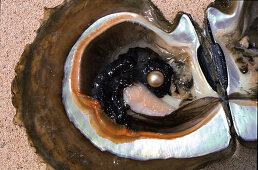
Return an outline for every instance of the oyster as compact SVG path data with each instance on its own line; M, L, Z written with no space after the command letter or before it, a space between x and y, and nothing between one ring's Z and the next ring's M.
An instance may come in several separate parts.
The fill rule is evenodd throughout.
M235 140L231 132L231 121L230 113L241 104L247 106L251 114L253 114L249 107L252 103L234 98L229 95L230 111L228 105L227 89L231 86L229 76L230 72L227 59L227 54L222 43L216 39L212 40L217 29L210 24L212 32L207 28L205 37L189 15L182 13L178 16L177 21L174 25L169 24L152 4L148 1L142 0L118 1L114 0L87 2L79 1L69 1L50 16L55 20L46 22L32 45L25 51L21 60L16 69L18 74L13 84L14 104L29 135L39 154L53 167L58 169L81 169L93 166L97 169L126 168L156 169L169 167L173 164L175 169L180 168L192 168L209 161L228 156L233 153ZM122 55L127 55L130 50L151 51L161 60L173 69L173 73L171 86L165 94L154 93L153 99L164 104L173 105L173 113L167 112L161 116L152 116L143 114L139 112L132 97L129 101L130 92L126 97L126 92L136 90L131 87L148 87L144 91L152 90L143 82L139 84L140 80L130 79L129 86L123 87L125 93L119 99L127 98L125 105L130 105L131 110L127 109L124 115L129 115L131 120L129 124L126 119L119 120L119 115L113 115L102 111L104 105L92 98L101 99L92 91L102 70L105 74L109 65L115 65L116 61L120 61ZM249 129L251 128L237 115L233 122L235 127L243 127ZM244 139L241 134L251 136L242 129L236 133ZM99 84L107 95L106 84ZM167 75L159 70L163 75L165 81ZM117 93L113 93L111 97L117 97ZM221 54L223 51L225 55L225 60ZM114 87L107 84L109 89ZM113 74L108 74L109 76L113 78Z

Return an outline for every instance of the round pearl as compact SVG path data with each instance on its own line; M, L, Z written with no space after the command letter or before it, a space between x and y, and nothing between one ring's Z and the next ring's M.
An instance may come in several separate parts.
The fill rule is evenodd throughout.
M148 75L147 77L147 81L150 86L153 87L160 87L164 82L164 75L159 71L151 71Z

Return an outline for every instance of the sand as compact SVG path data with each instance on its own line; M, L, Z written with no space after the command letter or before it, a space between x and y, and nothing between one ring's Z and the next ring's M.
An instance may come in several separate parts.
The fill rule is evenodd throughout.
M63 0L0 0L1 7L0 12L1 21L0 22L0 169L46 169L46 165L40 161L39 157L35 154L33 149L29 145L24 128L17 126L13 124L13 118L15 114L15 109L12 105L11 100L11 83L14 76L14 68L20 57L26 44L31 43L36 35L36 31L40 25L40 21L43 17L44 7L50 8L59 5ZM196 21L201 24L204 16L203 12L211 1L205 0L152 0L161 10L169 21L172 21L178 11L183 11L191 14ZM236 152L231 158L208 165L205 169L257 169L257 150L243 147L238 144Z

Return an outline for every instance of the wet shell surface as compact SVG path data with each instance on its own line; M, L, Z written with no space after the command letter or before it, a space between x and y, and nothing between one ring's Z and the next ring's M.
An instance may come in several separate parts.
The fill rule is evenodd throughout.
M207 162L232 155L234 151L236 137L244 145L250 147L256 146L257 136L257 42L257 26L258 15L256 2L235 1L221 5L217 1L209 6L206 12L205 29L201 30L188 14L180 13L173 24L168 23L152 3L146 0L116 1L117 0L83 2L79 0L66 2L55 10L41 28L37 37L31 46L26 49L16 68L17 75L13 83L12 89L14 98L13 102L17 109L16 120L21 122L27 130L29 136L38 153L52 166L57 169L82 169L86 167L117 169L125 167L129 169L154 169L171 167L172 163L175 168L193 168Z

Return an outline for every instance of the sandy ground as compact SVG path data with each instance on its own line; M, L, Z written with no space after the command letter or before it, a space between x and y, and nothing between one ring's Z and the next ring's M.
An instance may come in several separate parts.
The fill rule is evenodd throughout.
M36 35L36 31L40 25L40 21L43 17L44 7L50 8L56 6L64 0L0 0L1 7L0 12L1 21L0 22L0 169L46 169L46 165L40 162L38 157L28 143L26 133L24 129L13 124L13 118L15 114L15 110L11 102L11 82L14 77L14 68L20 57L26 44L31 43ZM211 1L205 0L152 0L161 10L167 18L168 20L172 21L178 11L184 11L192 14L193 18L199 23L202 23L204 13L203 12ZM257 169L257 150L245 148L239 145L238 144L236 153L231 158L208 165L205 169Z

